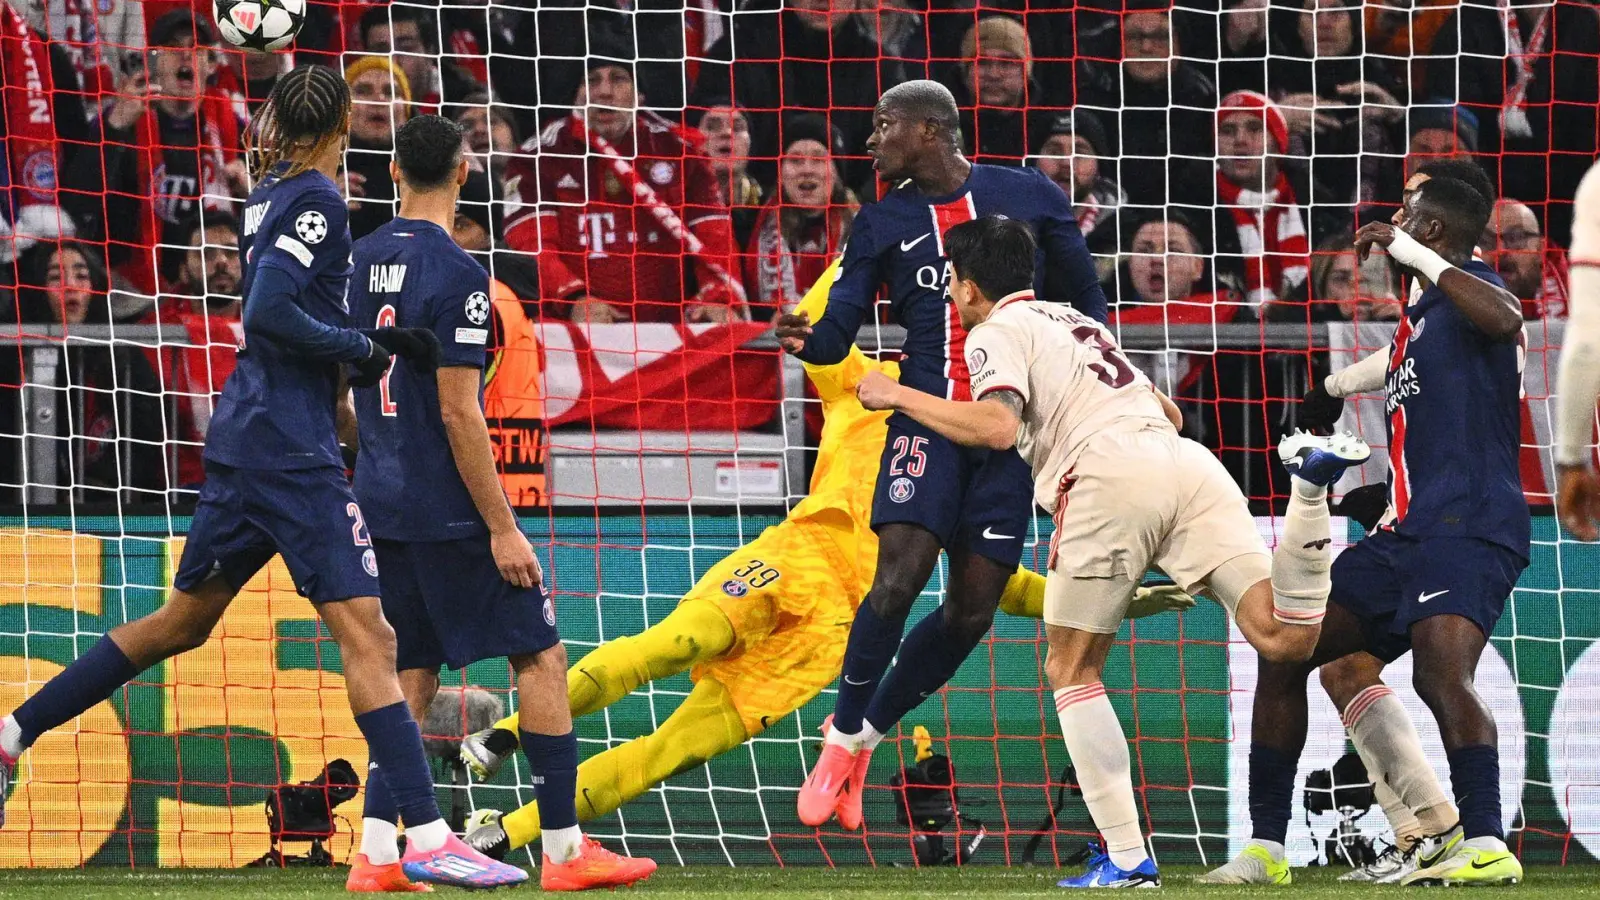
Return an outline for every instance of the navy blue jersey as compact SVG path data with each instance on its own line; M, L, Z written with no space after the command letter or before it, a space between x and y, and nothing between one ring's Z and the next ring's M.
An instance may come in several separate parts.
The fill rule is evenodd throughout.
M893 319L907 330L899 381L920 390L950 399L971 399L964 351L965 333L948 289L952 274L943 248L943 233L954 225L993 213L1029 223L1038 241L1037 284L1040 296L1064 299L1084 314L1105 322L1106 302L1070 202L1061 189L1036 169L974 165L967 181L953 195L925 197L907 180L877 203L863 207L853 221L838 278L831 289L826 314L817 322L800 358L815 365L842 362L863 323L873 320L874 305L881 293L889 302Z
M1476 328L1437 286L1430 286L1405 312L1391 345L1386 386L1391 472L1391 529L1410 537L1471 537L1490 541L1527 556L1530 538L1530 517L1519 474L1522 370L1525 356L1525 335L1514 341L1493 341ZM1461 268L1474 276L1503 288L1501 278L1481 260L1473 259Z
M398 359L377 386L354 391L360 439L354 489L374 538L410 542L446 541L488 533L458 471L441 416L437 382L434 376L417 374L407 362ZM443 346L442 366L484 368L492 315L488 274L435 223L397 218L355 243L351 297L352 315L361 327L430 328Z
M291 352L259 334L250 334L240 346L236 368L226 382L209 427L205 458L225 465L249 469L293 469L343 465L335 429L335 404L342 369L339 363L313 360ZM239 242L245 265L241 293L247 305L257 272L268 266L287 274L298 288L293 301L312 319L340 329L349 326L346 293L351 268L347 208L334 182L314 169L284 180L270 174L251 192L244 209Z

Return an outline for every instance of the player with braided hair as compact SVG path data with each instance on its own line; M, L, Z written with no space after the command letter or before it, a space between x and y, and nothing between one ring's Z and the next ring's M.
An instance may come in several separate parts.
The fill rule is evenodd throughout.
M170 594L162 609L117 627L0 722L0 804L18 758L39 736L98 704L139 673L179 653L202 646L240 589L276 554L282 554L299 593L310 600L340 648L350 704L374 765L380 765L408 831L409 850L404 859L347 885L358 892L428 890L409 879L476 887L520 883L527 873L487 858L456 839L440 814L418 727L404 701L396 670L396 639L381 610L376 560L359 506L344 475L336 424L348 364L354 384L374 384L389 368L392 353L408 358L414 370L433 370L441 350L431 331L403 329L355 330L347 326L346 292L352 252L344 202L332 179L340 163L351 101L343 79L326 67L304 66L281 77L251 130L251 159L259 182L246 202L239 244L245 258L243 340L235 369L218 400L204 454L206 476Z

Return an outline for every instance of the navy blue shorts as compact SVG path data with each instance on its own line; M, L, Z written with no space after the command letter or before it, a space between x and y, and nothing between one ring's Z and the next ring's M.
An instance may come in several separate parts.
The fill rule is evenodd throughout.
M1451 537L1411 538L1386 530L1374 533L1343 552L1333 564L1331 601L1353 613L1362 623L1368 651L1388 663L1411 649L1410 628L1417 622L1436 615L1458 615L1473 621L1487 636L1492 634L1527 560L1513 550L1477 538Z
M220 576L236 592L277 553L282 555L298 592L315 603L379 595L378 567L362 515L343 471L335 467L293 470L239 469L207 461L202 486L174 583L176 588L190 593L214 576Z
M905 523L921 526L935 535L946 549L964 546L1007 567L1017 566L1033 517L1033 481L1030 466L1013 450L1001 452L962 447L898 412L890 418L873 502L872 525L875 531L885 525Z
M521 588L503 579L491 554L489 535L438 542L403 542L378 539L374 542L382 574L384 614L397 634L397 669L438 669L442 664L458 670L478 660L536 653L559 642L553 605L540 588Z

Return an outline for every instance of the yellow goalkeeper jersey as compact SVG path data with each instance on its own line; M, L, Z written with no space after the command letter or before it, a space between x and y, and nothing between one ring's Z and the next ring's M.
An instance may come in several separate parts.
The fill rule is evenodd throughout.
M881 370L893 378L899 377L897 362L874 361L854 345L843 362L827 366L804 365L808 376L816 388L823 407L824 425L809 495L790 511L790 520L825 520L834 525L844 524L828 513L842 513L857 533L866 537L872 546L856 550L869 550L871 559L876 558L876 539L870 527L872 502L886 433L887 411L869 411L861 407L854 390L866 373ZM808 313L812 322L819 320L826 309L828 294L840 268L837 259L810 289L795 311Z

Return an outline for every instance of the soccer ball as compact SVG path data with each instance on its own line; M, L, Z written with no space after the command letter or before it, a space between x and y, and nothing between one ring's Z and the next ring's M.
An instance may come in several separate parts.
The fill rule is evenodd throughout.
M214 19L223 38L233 45L260 51L272 51L280 49L290 44L303 26L306 10L306 0L213 0Z

